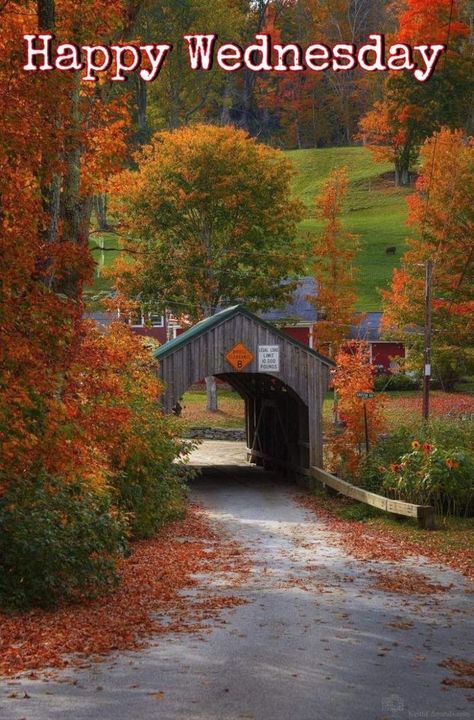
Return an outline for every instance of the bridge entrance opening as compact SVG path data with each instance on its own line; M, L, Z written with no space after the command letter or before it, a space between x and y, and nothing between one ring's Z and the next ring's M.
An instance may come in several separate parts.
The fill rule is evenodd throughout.
M322 402L327 386L332 361L284 334L241 306L234 306L202 321L158 349L159 373L165 387L162 399L165 410L171 412L188 388L205 378L212 375L222 380L239 393L245 403L246 447L247 461L268 469L322 467Z

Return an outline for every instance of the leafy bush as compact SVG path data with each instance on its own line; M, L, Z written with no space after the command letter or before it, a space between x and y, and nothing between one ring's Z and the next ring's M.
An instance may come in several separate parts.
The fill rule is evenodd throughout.
M433 505L438 513L444 512L449 515L467 515L472 506L474 495L474 456L460 447L448 450L425 443L421 445L417 440L412 443L412 451L402 456L399 463L393 463L384 471L384 480L382 486L386 493L398 499L419 504Z
M163 414L155 401L151 403L140 398L140 410L135 406L135 417L130 426L129 431L134 439L134 443L129 443L125 457L117 458L116 471L112 478L118 505L129 517L132 536L136 539L144 539L153 536L164 522L174 519L183 515L185 508L185 480L190 473L189 468L175 460L181 455L186 456L193 444L179 439L179 422L174 418Z
M141 465L135 464L129 458L123 472L119 473L114 482L114 486L118 493L117 500L122 510L126 512L129 518L131 532L134 539L144 539L152 537L158 530L163 523L183 516L185 509L185 495L186 489L185 480L187 473L182 465L157 466L152 463L145 462Z
M466 514L472 511L474 496L474 449L472 445L472 422L439 419L426 424L421 423L415 427L403 427L391 436L380 438L378 442L364 458L359 469L359 484L373 492L394 497L409 502L434 505L438 512L444 512L448 514Z
M385 374L378 375L375 379L375 389L377 392L388 391L410 391L419 389L420 384L419 380L403 373L397 373L389 375Z
M94 492L80 484L65 484L58 480L44 475L34 480L13 483L0 499L0 602L4 607L22 609L37 605L47 607L56 605L61 601L74 601L84 597L93 597L114 587L117 583L116 559L126 551L126 522L114 509L107 494Z

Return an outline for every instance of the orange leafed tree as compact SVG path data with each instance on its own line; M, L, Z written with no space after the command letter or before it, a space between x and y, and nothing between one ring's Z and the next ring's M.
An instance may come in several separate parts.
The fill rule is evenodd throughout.
M353 266L353 262L358 250L358 240L356 235L349 233L344 229L341 216L348 191L348 172L346 167L333 170L326 181L320 195L316 198L317 218L323 222L323 229L314 241L312 257L313 271L317 286L317 295L310 299L317 309L321 318L314 327L316 348L332 357L336 356L348 332L350 326L356 322L355 313L356 289L356 272Z
M365 404L367 416L368 441L371 446L375 443L384 425L383 408L380 394L366 400L357 396L357 392L372 392L374 388L375 368L370 362L368 343L351 341L339 351L336 358L337 366L333 378L334 389L338 397L338 409L343 428L333 430L330 438L329 453L329 464L331 469L352 479L359 466L366 441L364 411Z
M447 45L448 49L429 81L419 84L410 72L390 73L385 83L383 99L376 101L373 108L360 120L358 137L372 150L376 160L394 163L397 184L408 185L410 177L409 171L414 168L422 142L444 124L454 128L464 126L470 118L471 108L470 98L473 91L472 60L472 48L468 41L469 27L463 19L464 4L459 0L434 0L430 3L423 0L407 0L400 4L398 15L398 28L392 39L394 43L407 43L411 45L431 43ZM419 60L415 53L414 62Z
M471 350L474 340L474 212L472 199L474 195L474 142L459 131L443 129L426 142L421 152L422 166L416 193L409 198L409 222L413 232L408 241L408 249L402 259L401 268L394 271L391 289L384 294L384 322L387 328L395 329L413 348L412 361L419 364L420 336L413 330L422 326L424 321L424 264L430 257L434 262L433 289L433 311L435 374L439 372L447 386L472 365Z
M0 3L0 114L2 118L0 129L0 270L2 281L0 291L0 493L12 482L46 471L66 481L81 479L97 486L108 481L116 442L127 448L119 434L131 423L129 378L134 374L140 383L140 368L144 368L144 351L138 340L128 335L126 329L114 329L105 339L83 321L84 308L83 287L91 279L93 264L87 245L90 197L120 165L126 151L125 139L129 122L126 103L120 103L101 81L95 89L81 85L79 73L25 73L21 38L24 33L53 29L58 39L93 41L120 36L129 22L128 4L91 0L79 4L66 0L54 2L10 2ZM145 373L141 387L145 396L156 397L157 383L148 386Z

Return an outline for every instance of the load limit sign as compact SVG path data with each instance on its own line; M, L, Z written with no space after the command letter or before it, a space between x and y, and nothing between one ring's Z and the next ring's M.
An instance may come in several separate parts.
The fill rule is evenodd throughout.
M276 345L260 345L258 348L258 366L259 372L280 372L280 346Z

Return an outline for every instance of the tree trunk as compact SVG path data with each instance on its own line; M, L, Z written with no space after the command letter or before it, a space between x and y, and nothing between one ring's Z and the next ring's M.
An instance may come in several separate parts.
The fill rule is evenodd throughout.
M139 73L135 73L136 83L136 92L137 114L137 122L138 130L136 136L136 141L138 145L144 145L149 139L150 133L147 120L147 108L148 104L147 85L140 76Z
M81 159L80 134L80 85L81 81L80 74L76 73L73 79L73 84L71 90L71 111L70 119L72 132L66 144L65 156L66 170L64 180L61 207L65 241L77 244L84 244L88 237L88 231L85 227L84 207L80 193L81 168L80 163ZM77 273L71 271L58 285L56 290L72 297L78 297L81 290L78 281Z
M40 169L40 182L42 203L43 209L49 218L49 226L45 229L41 233L45 241L51 244L56 241L57 235L60 210L62 176L58 173L54 173L51 180L45 180L48 176L47 168L48 162L45 158ZM38 0L37 5L37 13L38 27L40 31L53 33L55 28L55 0ZM48 282L51 284L51 277Z
M98 229L105 232L111 229L107 221L108 197L106 193L102 193L94 196L93 200L95 216L97 221Z
M42 31L50 31L54 29L55 21L55 0L38 0L37 5L38 28Z
M227 74L224 81L224 86L222 102L221 114L220 121L222 125L227 125L231 124L231 119L230 108L232 92L231 83L231 78L229 74Z
M409 168L405 166L396 166L395 171L395 183L397 187L405 187L409 186L410 182L410 177Z
M216 380L214 376L205 377L207 396L207 412L218 412L218 406L217 389Z

